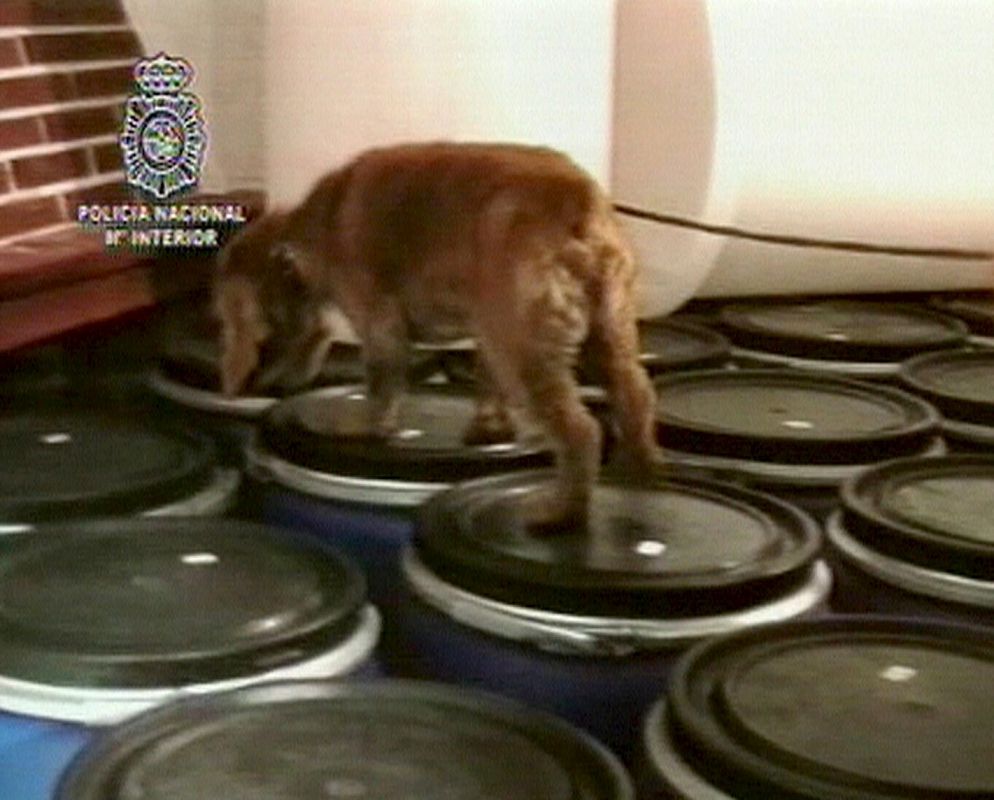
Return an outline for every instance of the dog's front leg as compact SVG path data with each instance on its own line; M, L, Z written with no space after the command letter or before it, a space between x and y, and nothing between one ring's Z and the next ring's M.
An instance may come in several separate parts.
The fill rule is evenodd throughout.
M372 434L386 437L391 435L398 427L400 404L405 390L408 359L408 340L406 326L399 300L386 297L377 301L369 311L363 331L363 342L369 402L369 429Z

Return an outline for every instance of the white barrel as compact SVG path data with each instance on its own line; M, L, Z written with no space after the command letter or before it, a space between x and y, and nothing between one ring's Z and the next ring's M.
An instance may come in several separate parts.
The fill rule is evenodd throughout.
M669 218L670 225L626 217L645 268L644 305L646 313L665 313L691 296L949 289L990 286L994 278L994 94L994 4L978 0L873 0L869 2L698 0L618 0L612 187L618 204Z
M297 202L320 174L366 148L401 141L438 139L515 141L548 145L565 151L602 181L608 173L614 0L516 0L456 2L437 0L364 0L360 2L328 2L324 0L267 0L265 44L267 169L269 196L277 204Z

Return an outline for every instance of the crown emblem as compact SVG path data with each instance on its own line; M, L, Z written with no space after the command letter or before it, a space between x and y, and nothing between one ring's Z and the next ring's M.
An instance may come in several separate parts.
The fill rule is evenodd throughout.
M142 91L148 94L178 94L191 82L193 75L193 70L189 63L181 58L171 58L161 51L154 57L138 61L133 71L134 79Z
M196 185L203 162L207 139L199 98L183 90L193 79L194 71L188 62L180 58L172 58L161 52L152 58L140 60L132 71L139 89L126 100L124 118L119 140L127 182L159 199L163 199L182 190Z

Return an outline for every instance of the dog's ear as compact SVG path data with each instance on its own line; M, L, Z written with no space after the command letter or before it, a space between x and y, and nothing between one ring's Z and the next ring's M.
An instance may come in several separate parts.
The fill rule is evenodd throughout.
M219 284L216 296L215 311L221 323L221 380L223 393L227 396L233 396L243 389L249 377L258 366L260 345L268 336L267 326L263 320L257 295L247 280L240 278L231 278Z

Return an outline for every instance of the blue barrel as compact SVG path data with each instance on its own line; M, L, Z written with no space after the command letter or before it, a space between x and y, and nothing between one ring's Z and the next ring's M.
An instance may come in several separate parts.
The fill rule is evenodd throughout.
M964 345L969 331L960 320L917 304L830 298L820 299L737 302L723 307L718 313L719 328L732 340L734 360L746 366L785 367L858 379L896 380L902 361L921 353Z
M315 390L281 402L264 420L248 456L250 474L259 484L263 515L269 521L310 532L348 553L366 570L372 600L386 610L397 602L400 553L412 535L414 510L428 497L454 482L494 473L550 463L551 457L544 445L533 439L467 447L461 438L473 415L475 399L463 392L425 386L414 389L404 398L398 430L390 439L378 439L359 434L368 418L367 398L362 389L345 387Z
M121 407L114 414L68 407L41 408L16 403L0 415L0 461L5 465L0 474L0 532L23 529L38 524L100 516L145 515L217 515L232 505L240 481L237 471L219 466L213 446L207 441L180 429L152 423Z
M420 514L416 539L403 560L409 599L398 613L398 637L412 675L490 689L560 715L594 734L623 757L629 756L644 708L664 689L674 658L682 649L709 636L818 612L823 607L832 581L828 569L818 558L821 531L808 515L774 498L731 486L661 475L634 487L624 476L606 475L595 490L587 529L543 537L527 527L519 510L522 496L547 489L552 477L548 472L528 472L467 482L429 500Z
M136 718L93 743L74 762L59 787L56 800L117 800L122 786L139 797L312 799L323 798L514 800L634 800L630 777L614 757L584 734L558 720L490 696L436 685L394 682L297 681L256 686L209 697L184 700Z
M744 369L736 370L701 370L657 378L659 437L669 460L699 470L703 474L777 494L822 519L836 507L840 483L879 460L910 455L939 454L945 449L940 436L938 412L922 399L888 386L825 375L780 369Z
M830 604L839 612L868 612L900 616L913 616L983 625L994 631L994 455L959 455L940 458L901 459L877 465L843 485L840 508L827 522L827 536L837 581Z
M994 452L994 349L959 349L920 356L909 360L902 366L900 377L906 388L934 405L941 412L943 437L951 450L959 452Z
M378 640L379 616L366 599L364 580L356 567L312 542L273 528L230 520L132 518L48 526L6 537L0 554L0 736L0 797L21 800L51 800L58 777L75 753L104 728L165 702L271 680L341 676L359 671L377 672L370 656Z
M674 670L668 696L655 704L644 725L642 768L638 770L641 800L828 800L914 800L918 798L989 798L994 790L994 691L994 637L972 628L892 620L837 618L768 627L713 640L689 652Z

